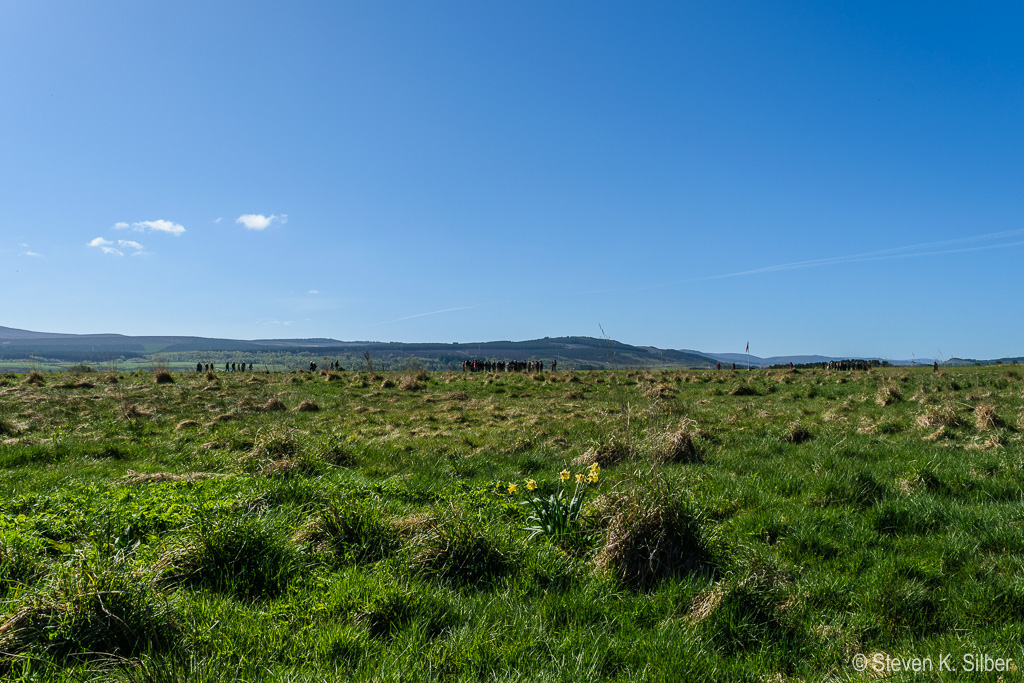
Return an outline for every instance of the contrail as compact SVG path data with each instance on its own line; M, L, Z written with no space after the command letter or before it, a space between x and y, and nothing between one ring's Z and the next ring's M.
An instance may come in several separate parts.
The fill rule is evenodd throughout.
M1009 242L971 247L942 249L938 247L950 247L959 244L1024 235L1024 228L1007 231L941 241L923 243L841 256L821 258L768 266L741 271L682 279L635 287L620 287L580 292L584 294L592 294L622 291L641 291L674 285L782 271L851 263L979 251L1024 245L1024 241Z
M676 285L776 272L833 265L970 252L1013 247L1024 245L1024 240L975 246L957 247L959 245L988 240L1003 240L1024 235L1024 228L1000 232L903 246L867 252L807 260L761 267L747 270L668 281L647 285L581 291L574 294L583 295L630 291L643 291ZM368 324L364 327L384 325L420 317L429 316L450 312L473 309L486 305L496 305L503 302L492 302L488 304L480 304L447 308L434 311L404 316L397 319Z
M478 308L478 305L474 305L470 306L464 306L448 308L434 311L415 314L404 316L396 319L367 324L363 327L375 326L389 324L409 319L440 314L450 312Z

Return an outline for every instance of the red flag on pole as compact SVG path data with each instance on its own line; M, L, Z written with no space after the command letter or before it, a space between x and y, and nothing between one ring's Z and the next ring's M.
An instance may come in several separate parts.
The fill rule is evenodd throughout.
M749 352L749 340L746 345L746 352Z

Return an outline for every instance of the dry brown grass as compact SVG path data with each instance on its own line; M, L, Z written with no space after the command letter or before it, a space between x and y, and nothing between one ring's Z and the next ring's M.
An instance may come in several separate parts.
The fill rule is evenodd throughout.
M311 400L306 399L302 401L295 409L295 411L300 412L315 412L320 410L318 404Z
M213 478L226 477L230 475L205 472L197 472L185 474L159 473L139 474L129 469L125 477L120 483L131 486L151 483L174 482L193 482Z
M610 439L600 446L592 447L572 461L574 466L598 464L602 466L612 466L623 462L633 456L633 450L631 446L615 434Z
M259 410L267 412L278 411L283 411L287 410L285 403L280 398L274 397L269 399L263 404L260 406Z
M941 404L931 405L926 408L925 412L918 416L915 421L918 427L933 429L936 428L950 428L963 426L964 420L960 415L955 404L951 402L946 402Z
M119 404L119 412L122 418L128 420L132 420L145 417L150 417L152 414L144 410L136 403L126 401Z
M903 397L899 387L893 384L883 384L879 389L875 400L878 405L885 407L902 401Z
M165 384L174 383L174 379L170 371L164 369L154 372L154 379L157 384Z
M179 422L175 427L176 431L182 431L186 429L199 427L199 423L195 420L190 419L186 419Z
M694 440L696 435L692 429L692 425L684 425L675 431L662 437L661 442L652 450L652 459L657 464L680 463L690 463L701 462L703 458Z
M25 384L29 384L37 386L41 386L45 384L45 379L44 375L40 371L33 370L29 372L24 381Z
M986 431L998 427L1002 427L1006 424L1002 418L997 414L994 407L990 404L980 404L974 408L975 426L978 431Z
M415 375L404 375L398 388L403 391L416 391L421 390L422 386Z

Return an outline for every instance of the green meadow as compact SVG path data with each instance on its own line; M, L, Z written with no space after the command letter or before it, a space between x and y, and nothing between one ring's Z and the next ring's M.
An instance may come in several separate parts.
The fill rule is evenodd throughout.
M1024 663L1024 381L1014 365L958 368L884 368L867 371L617 371L474 374L452 372L40 373L0 375L0 679L18 681L721 681L1018 680Z

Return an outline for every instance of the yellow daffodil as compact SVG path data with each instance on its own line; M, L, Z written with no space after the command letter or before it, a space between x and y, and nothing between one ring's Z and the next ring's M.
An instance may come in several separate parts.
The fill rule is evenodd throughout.
M596 471L591 471L587 478L592 483L597 483L598 481L598 472Z
M508 493L511 494L515 494L519 485L512 483L510 483L508 487Z
M560 479L564 482L569 480L571 475L569 471L567 470L562 470L560 473Z
M526 486L527 490L532 491L536 489L537 487L536 481L532 479L531 479L527 481Z
M600 465L596 462L591 465L590 465L588 469L590 473L595 474L599 474L601 470Z
M580 473L576 475L576 480L577 484L583 483L586 479L586 475L582 473Z

